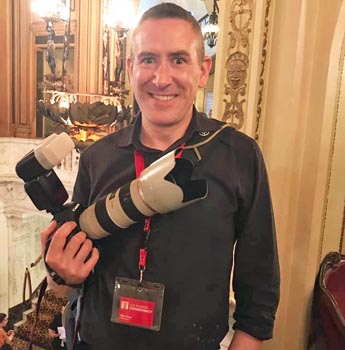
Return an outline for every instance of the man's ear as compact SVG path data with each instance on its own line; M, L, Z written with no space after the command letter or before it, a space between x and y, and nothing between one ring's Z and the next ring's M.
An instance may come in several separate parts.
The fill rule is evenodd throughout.
M198 87L202 88L203 87L206 85L209 75L212 65L212 58L208 56L205 56L200 68L201 69L201 73Z

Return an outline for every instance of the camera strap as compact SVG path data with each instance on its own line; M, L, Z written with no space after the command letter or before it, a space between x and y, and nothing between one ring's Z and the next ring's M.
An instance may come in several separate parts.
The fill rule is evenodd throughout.
M140 248L139 253L139 282L141 283L143 279L143 275L146 268L146 263L148 252L148 243L151 231L151 217L146 217L143 229L144 235L144 239L143 246ZM144 157L143 153L139 152L138 150L134 150L135 167L136 173L136 178L140 177L141 173L145 168L145 164ZM180 151L176 154L175 158L178 159L182 157L182 154L185 147L185 142L180 147Z
M223 133L224 130L234 129L228 124L223 124L219 129L212 133L206 133L207 137L187 145L184 142L180 147L181 151L174 157L177 159L181 158L184 150L192 149L194 152L198 162L202 160L202 158L207 157L211 151L212 148L204 147L214 140L220 139L216 137L219 136ZM148 243L151 231L151 217L145 218L144 228L143 226L144 238L143 245L139 251L139 281L142 282L145 269L146 269L146 264L148 252ZM145 168L145 164L144 157L143 153L139 152L138 150L134 150L135 167L136 173L136 178L139 178L141 173ZM202 131L200 134L203 135Z
M217 130L212 132L204 131L200 131L198 136L192 138L192 142L188 142L185 147L185 151L189 150L193 151L194 156L193 158L189 152L187 157L194 165L204 159L207 159L215 149L215 148L211 146L214 142L218 142L223 140L223 142L231 136L226 133L234 129L231 125L227 124L223 124Z
M130 326L148 329L155 331L159 331L161 326L161 321L165 287L162 283L147 281L143 279L145 270L148 253L148 243L151 231L151 217L146 217L143 228L143 242L139 250L139 260L138 264L139 274L139 279L133 279L122 277L116 277L115 282L111 321L117 323L123 324ZM144 155L135 149L134 154L136 177L139 178L145 167ZM174 156L179 159L182 155L184 144L183 144L180 151Z

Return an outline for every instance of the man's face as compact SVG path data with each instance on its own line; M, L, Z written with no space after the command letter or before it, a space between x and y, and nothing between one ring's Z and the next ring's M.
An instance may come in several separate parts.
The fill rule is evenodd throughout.
M142 113L143 123L164 127L189 122L192 115L192 108L198 88L205 86L211 66L211 59L207 57L201 63L198 54L198 41L190 23L180 19L170 18L168 19L150 19L143 22L137 29L132 41L132 56L127 60L128 70L134 93Z

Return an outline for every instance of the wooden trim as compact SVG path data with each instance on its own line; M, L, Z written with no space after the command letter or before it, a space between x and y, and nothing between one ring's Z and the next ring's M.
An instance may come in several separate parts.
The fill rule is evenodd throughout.
M0 40L2 52L0 56L0 92L1 90L0 99L0 104L1 108L0 115L0 137L12 136L12 95L11 91L12 91L12 0L3 0L2 4L2 8L0 12Z
M30 30L30 21L31 15L30 2L25 2L18 0L13 0L13 18L14 22L13 37L13 43L14 57L13 62L14 66L13 83L14 108L13 121L14 125L13 136L18 137L35 137L35 127L33 127L33 121L35 116L33 114L34 109L32 84L34 84L33 79L34 75L31 68L32 54L33 56L32 48L33 38L32 33Z

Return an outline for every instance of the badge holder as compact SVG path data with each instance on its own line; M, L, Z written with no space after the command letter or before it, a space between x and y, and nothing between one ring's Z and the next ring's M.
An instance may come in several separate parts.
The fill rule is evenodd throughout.
M159 283L145 281L141 281L127 278L117 277L115 281L115 285L113 303L113 307L111 321L117 323L144 328L156 331L160 331L164 292L165 286Z
M150 218L146 218L144 228L145 235L144 248L139 249L139 262L138 266L139 272L139 280L121 277L116 277L115 283L112 314L111 321L117 323L158 331L160 330L165 286L161 283L145 281L143 280L144 272L146 268L147 251L147 245L150 234Z

